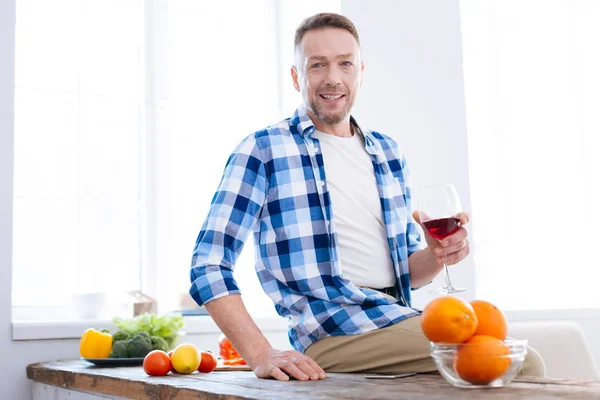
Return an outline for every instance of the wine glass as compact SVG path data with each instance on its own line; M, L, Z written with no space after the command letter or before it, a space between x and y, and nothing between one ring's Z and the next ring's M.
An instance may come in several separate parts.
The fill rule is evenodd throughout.
M458 214L461 210L461 203L455 188L452 184L446 184L444 185L435 185L422 187L420 191L420 197L418 209L421 224L427 231L431 237L441 242L442 240L456 232L462 226ZM457 288L452 285L449 276L445 254L443 263L445 275L445 283L440 287L433 291L440 294L451 294L466 291L462 288Z

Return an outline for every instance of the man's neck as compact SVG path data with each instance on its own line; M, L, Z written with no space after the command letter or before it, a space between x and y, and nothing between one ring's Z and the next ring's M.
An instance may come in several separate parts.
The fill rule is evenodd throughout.
M353 131L351 128L350 120L350 116L347 117L342 121L337 124L333 125L326 124L318 118L308 109L308 114L314 124L316 129L323 133L332 135L340 137L353 137Z

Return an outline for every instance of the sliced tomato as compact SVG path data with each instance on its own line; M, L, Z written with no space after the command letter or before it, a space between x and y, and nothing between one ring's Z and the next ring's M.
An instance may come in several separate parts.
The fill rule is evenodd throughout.
M245 365L247 364L245 360L242 358L240 357L232 359L223 361L223 365L227 366L238 365Z
M229 360L239 358L241 358L240 354L237 352L229 340L222 333L219 340L219 354L223 360Z

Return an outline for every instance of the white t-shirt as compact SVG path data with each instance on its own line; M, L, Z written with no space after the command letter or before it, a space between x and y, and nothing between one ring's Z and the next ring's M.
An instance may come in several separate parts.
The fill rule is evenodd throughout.
M385 228L375 174L370 156L365 150L364 137L358 132L348 139L315 131L313 137L318 138L324 161L325 173L333 211L333 221L338 240L339 256L343 276L358 286L382 288L396 285L396 280Z

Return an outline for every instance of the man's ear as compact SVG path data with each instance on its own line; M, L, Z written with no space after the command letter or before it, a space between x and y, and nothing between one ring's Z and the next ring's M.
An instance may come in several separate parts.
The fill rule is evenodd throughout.
M292 66L291 69L291 74L293 82L294 87L297 92L300 92L300 87L298 81L298 74L297 70L295 66Z
M360 75L360 87L362 87L363 80L364 68L364 62L361 62Z

